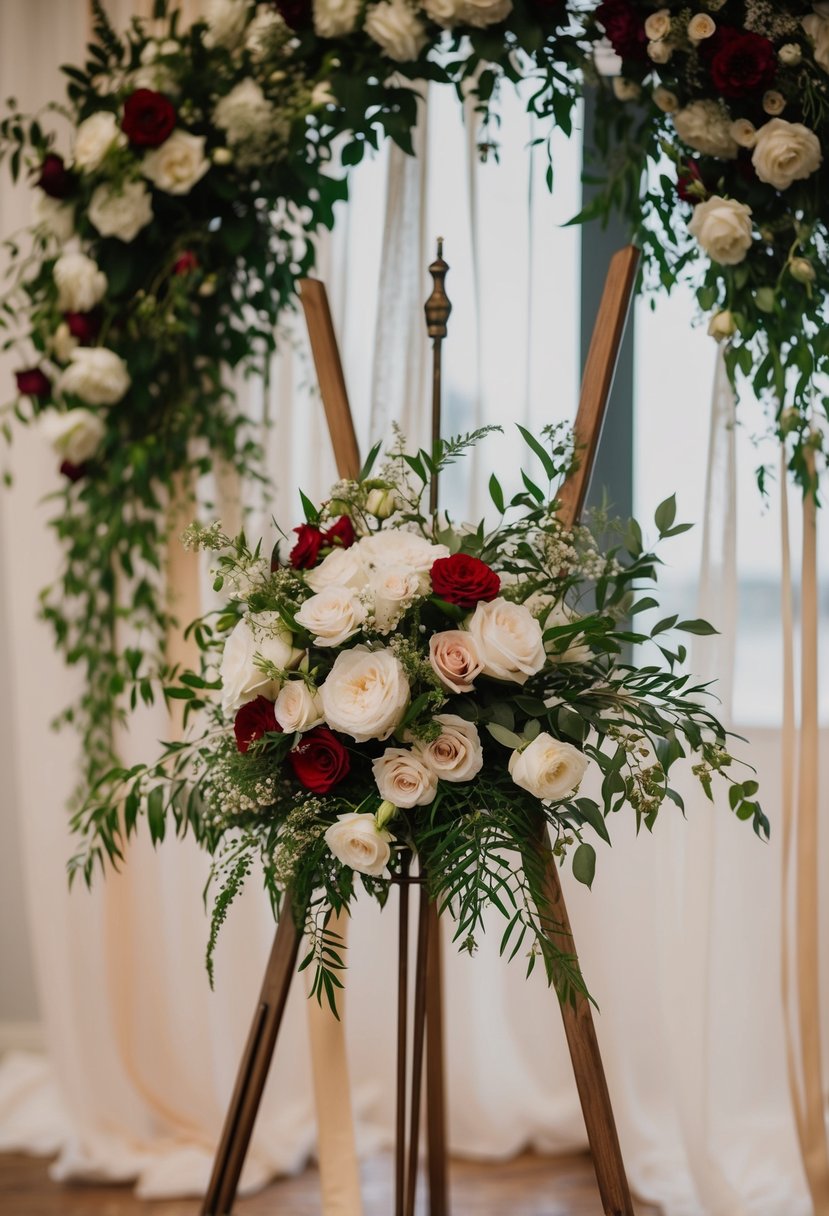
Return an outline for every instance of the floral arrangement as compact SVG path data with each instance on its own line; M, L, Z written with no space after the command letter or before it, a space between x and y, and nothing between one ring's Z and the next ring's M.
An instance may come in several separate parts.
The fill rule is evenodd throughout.
M791 468L805 490L815 490L826 449L818 423L829 401L820 380L829 368L826 317L829 274L826 196L829 137L829 5L788 0L701 0L697 3L604 0L588 16L585 28L592 41L608 39L621 63L600 107L601 145L608 155L608 187L592 211L621 207L635 218L650 285L668 287L683 277L694 284L700 309L710 315L710 333L728 344L725 357L734 383L746 379L769 408L777 435L787 442Z
M357 481L339 481L319 508L304 498L306 516L284 554L278 544L271 558L223 534L219 525L189 527L185 541L214 553L216 586L232 596L225 611L194 626L204 659L201 672L184 672L166 692L185 701L192 728L188 738L167 746L157 764L109 773L73 821L83 840L72 867L89 881L98 863L122 860L124 843L145 813L153 841L163 839L167 820L213 853L217 891L208 959L230 904L259 857L275 910L288 898L311 943L307 963L316 967L315 993L334 1004L340 946L326 925L331 911L348 906L360 885L383 904L392 880L415 854L438 908L455 917L460 947L473 952L486 906L496 907L508 920L500 948L514 957L524 947L531 970L539 956L563 1000L582 984L576 962L553 944L544 931L543 862L536 849L541 829L552 829L554 855L589 886L594 879L596 836L609 844L612 819L625 808L650 831L665 801L684 806L671 781L676 763L689 755L709 798L714 774L728 782L731 808L761 835L769 833L753 780L735 780L725 730L682 668L687 653L670 632L710 633L706 622L667 617L643 633L629 623L658 604L652 595L659 563L633 522L606 552L585 526L566 531L558 520L554 487L572 465L571 437L550 429L542 442L520 428L543 473L538 480L522 472L522 489L509 500L494 474L489 483L497 524L458 525L422 506L432 478L484 436L484 431L408 454L401 439L375 473L376 447ZM655 514L660 539L683 532L670 499ZM638 668L626 658L631 646L648 642L658 659Z

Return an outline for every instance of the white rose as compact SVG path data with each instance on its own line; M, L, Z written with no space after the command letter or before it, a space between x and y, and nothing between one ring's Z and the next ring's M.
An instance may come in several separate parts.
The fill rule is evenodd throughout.
M668 9L664 8L648 16L645 22L644 29L646 36L649 40L657 41L666 37L671 31L671 15Z
M313 7L313 18L315 31L321 38L334 38L344 36L354 31L360 7L360 0L314 0Z
M479 734L475 725L454 714L439 714L433 719L441 726L442 732L439 738L427 744L417 743L414 750L424 764L434 772L438 778L450 782L465 782L471 780L483 768L483 753Z
M321 700L317 691L311 691L304 680L297 679L285 682L277 695L274 707L276 720L285 732L304 732L321 724L324 720Z
M820 142L815 133L803 124L790 122L776 117L759 129L752 157L752 162L760 180L780 190L788 189L795 181L807 179L820 167L823 158Z
M403 614L411 605L421 592L421 584L419 574L403 566L382 568L371 576L370 585L374 598L373 612L376 629L385 635L395 628Z
M616 99L623 102L636 100L641 96L642 90L640 85L621 76L613 77L612 86Z
M433 543L418 534L391 527L363 538L355 546L362 561L375 568L381 568L385 566L406 567L421 576L421 587L426 591L429 587L429 573L435 561L451 554L447 546Z
M33 206L33 223L44 232L55 239L58 244L64 244L70 240L74 233L74 209L72 205L50 197L41 190L37 190Z
M483 667L476 643L469 633L459 630L447 630L433 635L430 640L429 661L444 688L458 694L472 691L475 679L482 673Z
M778 53L779 60L784 66L795 67L801 63L802 59L802 50L799 44L795 43L787 43L781 47Z
M348 735L358 742L387 739L402 722L409 699L410 689L402 665L391 650L381 649L370 651L362 646L339 654L320 691L326 721L332 729Z
M706 254L715 262L725 265L736 265L743 261L752 243L752 233L751 208L735 200L722 198L716 195L696 206L688 228Z
M382 876L391 855L389 843L395 838L387 831L378 827L373 814L351 812L339 815L336 823L329 827L325 834L325 841L333 855L344 865L361 873L373 876Z
M209 47L221 46L230 49L238 45L243 38L247 24L249 5L248 0L206 0L204 7L204 18L208 27L204 37L204 44Z
M405 0L382 0L368 8L364 23L365 32L378 44L383 52L396 62L410 62L416 59L427 42L427 36L425 28L417 16L414 8Z
M142 229L153 220L152 197L143 182L128 182L118 191L104 185L99 186L92 195L88 211L90 221L103 237L115 237L125 242L131 242Z
M114 352L104 347L79 347L71 352L69 363L58 378L57 389L61 395L78 397L90 405L107 406L114 405L122 399L130 387L131 381L125 361Z
M475 643L483 665L483 674L523 685L528 678L542 669L546 660L541 627L527 607L499 597L488 603L480 603L468 621L468 629Z
M300 660L302 652L294 648L292 635L277 612L263 612L250 615L238 622L226 640L220 668L222 688L222 707L226 716L231 716L244 704L260 695L273 699L278 693L278 683L270 679L255 662L257 655L280 669L290 669Z
M80 124L76 132L73 153L74 167L86 172L92 172L98 169L111 148L125 146L128 140L120 128L115 114L106 110L94 113Z
M249 76L237 85L217 103L213 113L214 123L225 132L230 146L238 145L252 138L258 138L273 125L275 114L274 106L265 96L259 84Z
M736 333L737 327L733 315L730 310L721 310L712 316L708 326L708 334L713 337L718 341L726 340L731 337Z
M802 26L814 45L814 55L816 63L829 73L829 21L820 13L815 12L802 19Z
M509 761L509 771L515 783L543 801L552 802L561 800L573 794L577 789L589 765L589 760L583 753L571 744L559 741L546 733L541 733L526 747L520 751L513 751Z
M658 86L652 94L653 100L660 110L670 114L675 113L679 108L679 101L677 95L663 86Z
M748 119L744 118L740 118L731 123L730 132L732 136L739 146L746 148L753 148L756 142L757 130L753 123Z
M697 14L689 21L687 29L688 36L692 42L699 42L707 39L713 36L716 31L716 24L712 18L706 14Z
M295 616L296 621L313 636L316 644L321 647L337 647L357 634L366 618L366 608L351 588L336 586L328 586L304 602Z
M436 795L438 776L416 753L404 748L390 748L372 762L372 770L380 796L398 807L409 809L415 806L423 806L432 803Z
M512 11L513 7L512 0L465 0L461 6L460 21L477 28L483 28L500 23L506 19Z
M54 264L53 275L58 291L58 306L61 312L89 312L102 300L107 290L107 278L94 261L82 253L74 252L62 255Z
M355 546L346 549L339 547L333 549L318 566L306 572L305 581L313 591L319 592L327 587L336 586L360 589L366 585L369 575L367 568L360 559Z
M101 445L105 432L105 424L100 415L84 408L76 408L60 414L52 413L45 415L42 424L46 438L51 442L57 454L63 459L75 465L81 465L95 455Z
M715 101L708 99L693 102L673 115L674 124L678 134L685 143L701 153L723 159L735 159L738 153L738 147L730 132L730 120L726 112Z
M145 155L140 171L161 191L175 195L186 195L209 170L211 161L204 154L205 137L196 135L176 129L162 145Z
M577 614L564 602L542 592L534 592L525 602L528 609L538 618L544 633L548 630L571 625L579 619ZM567 645L563 652L560 648L562 641L551 638L545 642L545 649L553 661L561 663L583 663L590 660L591 652L588 645L577 640L580 635L576 635Z

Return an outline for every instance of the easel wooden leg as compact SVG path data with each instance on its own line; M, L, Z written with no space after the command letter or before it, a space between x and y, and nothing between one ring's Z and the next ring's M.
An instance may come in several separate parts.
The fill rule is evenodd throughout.
M426 992L426 1026L427 1072L426 1085L429 1216L449 1216L445 1096L445 1077L443 1014L442 949L439 918L436 905L430 902L428 914L428 931L429 939L427 959Z
M298 954L300 938L287 897L279 921L258 1004L242 1059L209 1186L201 1211L201 1216L230 1216L254 1125L261 1101Z

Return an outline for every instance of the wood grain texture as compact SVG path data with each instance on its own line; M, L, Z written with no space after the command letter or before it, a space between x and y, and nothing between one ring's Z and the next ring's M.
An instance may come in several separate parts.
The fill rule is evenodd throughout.
M339 475L343 478L356 479L361 467L359 452L340 354L325 286L320 280L304 279L299 282L300 298L305 314L311 347Z

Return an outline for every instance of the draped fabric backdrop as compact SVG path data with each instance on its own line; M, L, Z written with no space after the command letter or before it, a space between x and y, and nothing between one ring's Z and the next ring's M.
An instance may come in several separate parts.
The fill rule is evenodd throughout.
M139 837L122 875L68 895L64 865L72 847L64 813L75 761L73 736L50 734L48 719L76 690L34 613L37 592L59 562L42 499L57 485L53 456L35 430L18 433L10 455L16 485L0 498L0 593L7 629L0 642L0 671L15 763L4 781L3 819L17 824L48 1061L18 1053L0 1067L0 1147L58 1153L55 1176L135 1179L143 1196L202 1190L274 930L256 883L232 913L218 950L216 993L210 994L202 962L208 927L199 902L208 864L189 841L169 841L156 853ZM779 834L764 848L721 807L711 808L688 781L688 823L668 809L655 837L638 840L621 815L612 852L603 852L593 894L564 881L585 972L600 1006L599 1033L633 1187L672 1216L807 1216L809 1208L792 1125L779 998ZM576 379L573 285L577 280L576 238L555 227L576 208L576 157L561 140L560 192L551 204L524 151L530 132L518 106L506 108L501 166L477 164L472 135L452 115L452 97L435 94L420 132L421 160L385 153L357 174L353 203L321 251L320 273L329 283L362 446L398 418L414 440L423 436L425 350L421 314L434 233L446 229L455 309L447 355L447 430L518 418L535 426L574 413ZM450 1140L453 1152L502 1158L530 1145L549 1153L585 1146L585 1136L555 1000L540 980L498 960L498 932L484 939L476 959L458 958L447 939L447 1042ZM360 904L350 931L347 1032L360 1147L366 1151L391 1142L393 1100L395 917ZM300 324L288 323L268 385L239 386L265 431L274 496L252 501L251 535L274 515L289 529L297 517L296 485L323 494L335 471ZM698 647L696 669L724 680L727 708L736 614L734 450L729 395L715 394L700 605L725 629L722 638ZM295 985L244 1181L251 1187L306 1162L315 1144L303 985ZM0 8L0 53L4 91L31 107L58 93L57 64L78 57L87 25L84 0L7 0ZM753 756L774 820L781 762L778 732L753 731ZM169 726L163 714L147 712L121 741L126 760L147 759ZM2 184L0 224L7 235L27 219L27 195ZM454 474L446 483L447 505L458 513L480 508L478 486ZM506 470L520 452L510 436L485 445L481 457ZM110 11L122 20L133 6L110 0ZM0 379L9 385L14 360L3 358Z

